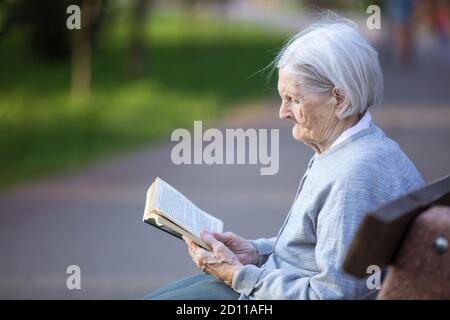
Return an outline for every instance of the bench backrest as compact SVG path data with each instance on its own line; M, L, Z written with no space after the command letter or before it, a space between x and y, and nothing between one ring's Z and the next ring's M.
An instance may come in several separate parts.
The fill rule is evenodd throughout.
M390 264L395 257L411 225L417 216L429 208L433 205L450 206L450 174L416 191L398 199L365 216L346 256L343 267L346 272L358 277L367 277L367 266L376 265L381 268Z

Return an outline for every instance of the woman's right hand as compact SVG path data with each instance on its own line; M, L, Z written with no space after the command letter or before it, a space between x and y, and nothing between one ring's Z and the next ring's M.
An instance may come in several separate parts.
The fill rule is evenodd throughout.
M223 233L217 232L211 232L211 235L217 240L223 243L231 251L235 254L239 261L242 265L251 264L257 265L259 260L259 256L256 247L250 241L238 236L232 232L227 232Z

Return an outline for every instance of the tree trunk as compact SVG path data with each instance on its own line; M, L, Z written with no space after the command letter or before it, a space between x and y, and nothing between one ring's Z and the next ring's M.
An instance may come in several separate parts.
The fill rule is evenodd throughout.
M72 55L71 90L72 96L89 96L91 88L91 62L92 40L92 28L94 23L100 12L102 0L83 0L81 11L81 30L70 31L74 33L72 39Z
M145 73L146 51L145 26L146 20L152 0L136 0L136 4L133 11L130 41L127 58L126 64L128 76L137 77L141 76Z

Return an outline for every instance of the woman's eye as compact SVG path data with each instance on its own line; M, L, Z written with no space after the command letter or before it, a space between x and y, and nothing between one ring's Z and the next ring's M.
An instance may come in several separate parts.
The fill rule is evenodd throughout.
M295 105L296 104L300 104L300 101L298 100L294 100Z

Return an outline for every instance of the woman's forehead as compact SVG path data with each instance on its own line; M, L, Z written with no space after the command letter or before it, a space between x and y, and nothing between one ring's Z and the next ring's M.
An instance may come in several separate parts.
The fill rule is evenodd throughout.
M282 69L279 70L278 88L281 93L283 93L300 94L301 90L301 83L298 75L288 72Z

